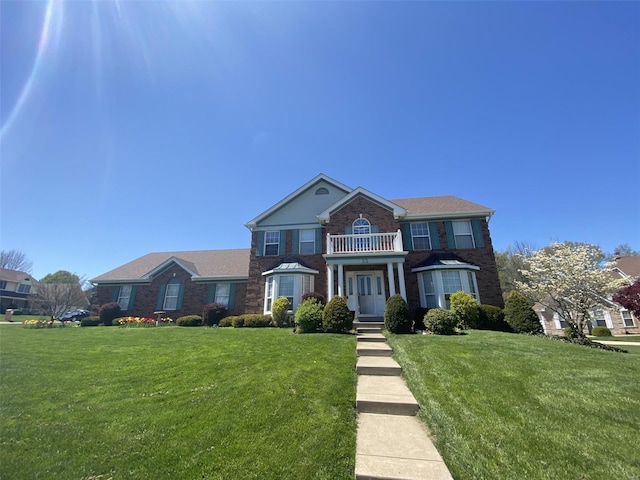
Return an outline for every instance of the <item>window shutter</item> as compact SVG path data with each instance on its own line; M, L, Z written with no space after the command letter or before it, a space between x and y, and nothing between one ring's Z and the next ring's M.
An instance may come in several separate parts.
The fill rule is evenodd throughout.
M263 254L264 244L264 240L265 232L263 231L259 231L257 232L256 233L256 256L262 256Z
M456 247L455 242L455 237L452 222L450 221L445 221L444 224L445 224L445 228L447 240L447 244L448 248L453 249L457 248Z
M235 304L236 284L231 282L229 290L229 299L227 309L230 310L234 308Z
M350 235L353 233L352 230L352 226L346 226L345 229L345 234Z
M184 285L180 283L179 288L177 302L176 309L178 310L182 309L183 300L184 294Z
M293 230L292 231L292 254L299 254L299 233L300 233L299 229L295 229Z
M157 300L156 306L156 310L160 311L163 307L164 300L166 289L166 285L162 285L159 290Z
M412 238L411 233L411 227L409 223L403 223L399 226L401 227L401 232L403 237L403 241L405 250L409 251L413 250Z
M284 255L287 253L286 250L286 230L281 230L280 233L279 247L278 251L278 255Z
M476 248L480 248L484 247L484 243L481 226L480 220L476 218L471 220L471 224Z
M437 223L433 222L429 222L428 225L431 244L432 249L441 249L440 244L438 232Z
M131 310L134 308L135 298L137 287L136 285L132 286L129 302L127 310Z
M117 286L115 287L113 287L112 291L111 302L116 302L118 301L119 293L121 287Z
M376 225L371 225L370 229L371 233L379 233L379 227Z
M213 283L209 285L208 298L207 303L213 303L215 300L216 286L218 286L214 283Z
M316 254L322 253L322 239L323 237L322 232L322 228L317 228L315 232L315 253L318 253Z

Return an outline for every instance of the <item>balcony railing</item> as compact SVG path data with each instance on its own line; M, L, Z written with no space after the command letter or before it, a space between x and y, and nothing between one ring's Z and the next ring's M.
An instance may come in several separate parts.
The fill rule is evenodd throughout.
M392 252L399 252L403 251L402 236L400 229L397 232L389 233L354 234L336 235L327 234L327 254L342 254L365 253Z

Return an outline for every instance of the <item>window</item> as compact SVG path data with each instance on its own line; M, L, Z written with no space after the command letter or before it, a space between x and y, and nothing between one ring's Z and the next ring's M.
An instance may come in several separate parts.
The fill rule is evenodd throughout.
M597 309L593 311L593 326L606 327L606 323L605 319L604 312L602 309Z
M279 245L280 233L277 231L266 231L265 234L265 242L264 255L269 256L274 256L279 254Z
M274 297L273 293L274 289L275 278L273 277L266 278L265 304L265 311L271 311L271 308Z
M320 187L315 191L315 195L328 195L329 193L328 189L324 187Z
M178 299L180 288L180 284L174 283L168 283L166 287L165 295L163 305L163 310L177 310Z
M0 289L5 290L7 285L7 281L3 280L0 280Z
M414 250L431 250L431 243L429 234L428 223L411 223L411 229L412 241Z
M314 254L316 250L315 241L315 237L316 233L314 229L301 229L299 235L299 254Z
M353 222L352 229L352 233L355 235L361 235L361 238L354 238L354 251L365 251L370 250L371 238L370 236L371 232L371 227L370 222L366 219L362 218L358 218Z
M621 314L623 321L624 326L627 327L633 327L634 325L633 317L630 311L623 309L622 311L621 309Z
M128 310L130 302L132 290L132 286L120 286L118 295L117 302L120 306L121 310Z
M29 293L31 289L31 285L27 284L20 284L19 283L17 292L20 293Z
M278 283L278 297L285 297L289 300L289 304L293 309L294 297L294 277L291 275L280 275Z
M229 283L217 283L215 289L215 293L214 302L222 304L228 307L229 305L231 286Z
M313 291L314 283L313 275L303 274L291 274L287 275L273 275L266 278L265 289L265 313L270 312L275 299L281 297L286 297L289 301L291 310L295 310L300 302L303 294Z
M471 295L479 301L475 272L470 270L445 269L437 270L433 269L418 273L419 283L419 288L421 296L421 306L425 308L449 308L449 299L450 295L459 291L463 291Z
M462 249L466 249L475 248L471 224L469 221L453 221L452 223L455 240L455 248Z

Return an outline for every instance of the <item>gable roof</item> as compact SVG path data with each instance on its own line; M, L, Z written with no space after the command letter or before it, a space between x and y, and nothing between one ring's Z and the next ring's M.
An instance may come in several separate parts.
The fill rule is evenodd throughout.
M319 174L311 180L268 209L256 217L245 224L247 228L251 229L255 228L257 224L267 217L291 202L302 194L321 182L325 182L330 184L339 190L343 191L346 194L352 191L351 188L323 174Z
M34 277L27 273L22 271L17 270L13 270L2 268L0 268L0 280L4 280L10 282L20 283L26 280L34 284L37 283Z
M451 195L442 196L411 198L391 200L394 203L407 210L406 219L417 218L459 217L476 216L491 216L495 213L494 209Z
M325 223L329 221L331 214L338 210L358 196L362 196L372 201L393 212L395 218L401 217L407 214L406 210L397 204L389 201L361 187L359 187L354 190L332 205L318 215L318 218L321 223Z
M621 272L623 278L640 278L640 256L623 256L621 257L616 257L615 261L614 270L615 271Z
M92 283L139 282L149 281L157 274L172 263L177 264L191 274L194 280L233 279L248 279L250 249L244 249L214 250L168 252L160 252L150 253L99 276L91 280Z

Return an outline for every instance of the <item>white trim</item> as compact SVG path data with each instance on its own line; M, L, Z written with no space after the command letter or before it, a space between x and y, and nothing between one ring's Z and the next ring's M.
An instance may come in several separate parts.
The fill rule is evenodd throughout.
M368 199L393 212L395 219L406 216L407 210L361 187L358 187L322 212L318 216L319 221L323 224L329 222L331 214L341 208L359 195L361 195Z
M444 265L433 265L422 267L413 268L411 273L417 273L430 270L445 270L449 269L460 270L470 270L479 271L480 267L474 265L463 263L458 264Z
M154 276L159 273L166 268L172 263L174 263L190 274L191 277L198 277L198 274L185 265L180 259L174 256L172 256L157 266L146 274L141 277L141 279L150 279ZM122 283L122 280L117 282Z

